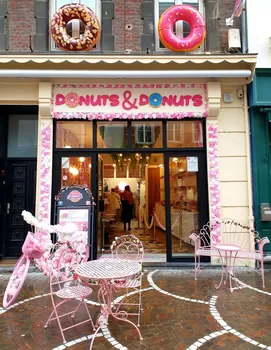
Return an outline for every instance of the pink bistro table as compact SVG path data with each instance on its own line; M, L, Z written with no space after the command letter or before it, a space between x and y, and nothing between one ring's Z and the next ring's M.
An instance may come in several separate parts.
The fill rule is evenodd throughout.
M215 246L219 253L221 259L222 265L222 272L221 279L219 285L216 285L216 289L220 288L221 285L224 280L224 284L226 284L228 276L229 276L230 291L232 292L233 290L231 280L231 278L233 278L237 284L235 276L235 263L238 252L241 250L241 247L237 245L225 244L220 244Z
M137 261L120 259L100 259L81 263L76 269L76 274L86 280L91 280L92 283L95 282L101 286L98 293L98 299L101 306L101 311L97 319L97 328L90 344L90 349L92 349L95 337L100 329L105 325L108 325L108 319L110 315L115 319L127 322L135 327L141 340L143 339L139 329L132 321L128 320L128 316L125 310L114 312L113 307L113 292L118 289L118 284L120 284L127 279L132 278L142 272L142 266Z

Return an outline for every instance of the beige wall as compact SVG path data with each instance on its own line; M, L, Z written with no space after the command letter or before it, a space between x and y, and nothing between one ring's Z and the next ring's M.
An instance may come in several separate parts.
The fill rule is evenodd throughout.
M238 89L245 89L244 85L235 85L225 84L221 86L222 97L220 102L219 95L215 93L216 85L220 89L220 83L213 83L209 98L209 106L213 105L213 109L210 117L215 119L218 112L219 146L219 170L221 197L221 216L246 221L253 221L252 210L250 163L249 136L246 94L244 90L245 99L238 99L237 94ZM40 118L40 123L44 117L49 123L50 113L49 114L50 106L51 83L28 82L6 83L0 84L0 104L40 104L40 109L47 107ZM231 103L223 103L223 94L230 92L234 94L234 101ZM44 97L44 89L48 89L48 94ZM39 201L39 190L37 189L37 204ZM42 88L39 93L39 84L42 84ZM37 161L41 162L40 154ZM39 186L39 181L37 181L37 187ZM37 165L39 170L40 164Z
M0 103L3 105L39 105L39 83L10 83L6 83L0 84Z
M250 164L249 134L246 95L244 90L244 86L239 86L222 86L222 95L220 112L218 116L219 164L219 170L221 197L221 214L223 218L231 218L247 222L252 219L251 187ZM234 99L232 103L225 103L223 100L223 94L228 92L233 93ZM237 98L237 89L243 89L245 98L241 99Z

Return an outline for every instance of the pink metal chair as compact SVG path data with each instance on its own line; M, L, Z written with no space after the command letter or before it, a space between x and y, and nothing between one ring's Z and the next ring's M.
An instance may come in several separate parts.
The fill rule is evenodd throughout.
M50 268L50 292L53 309L44 327L46 328L51 321L56 320L58 324L64 343L66 342L64 332L70 329L88 322L90 322L95 332L95 327L87 306L85 300L92 292L92 288L80 284L76 278L74 272L77 266L84 258L75 248L68 243L57 243L52 250ZM86 310L87 318L82 321L71 324L73 325L63 327L62 319L69 315L73 318L82 305ZM68 310L65 304L70 302L71 305ZM74 304L77 305L74 310Z
M140 326L140 319L142 308L142 297L141 292L142 286L143 266L142 271L136 276L130 279L118 281L115 281L117 288L121 289L125 289L125 295L119 303L115 303L116 308L117 308L116 312L118 312L121 308L126 306L128 307L135 306L138 311L134 312L126 311L126 314L132 316L137 316L138 326ZM129 235L124 235L116 238L112 243L111 248L112 258L124 259L131 260L136 260L142 265L144 254L144 248L142 242L135 236L133 234ZM136 293L138 293L138 302L134 303L125 302L129 292L131 289Z

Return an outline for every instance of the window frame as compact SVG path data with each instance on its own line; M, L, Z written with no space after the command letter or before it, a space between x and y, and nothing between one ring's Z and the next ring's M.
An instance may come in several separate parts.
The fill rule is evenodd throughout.
M154 7L155 11L154 15L155 27L155 50L159 52L161 52L170 51L166 48L160 47L160 40L158 32L158 25L160 16L159 15L159 0L154 0ZM205 20L205 13L204 0L198 0L199 5L199 9L198 10L202 15ZM205 40L204 40L200 47L197 49L193 51L187 52L189 54L195 54L201 52L203 52L205 48ZM177 32L183 32L183 22L179 21L179 23L177 23ZM175 3L175 5L179 5L188 0L173 0ZM185 54L185 51L181 53Z
M50 33L51 20L56 10L55 9L57 0L49 0L49 47L50 51L54 51L58 52L62 51L60 48L56 47L56 45ZM95 13L98 17L98 18L101 25L101 0L95 0L96 5L95 8ZM100 40L99 40L95 48L87 52L99 52L100 50ZM79 0L75 2L84 4L88 1L86 0ZM68 53L70 51L64 51Z

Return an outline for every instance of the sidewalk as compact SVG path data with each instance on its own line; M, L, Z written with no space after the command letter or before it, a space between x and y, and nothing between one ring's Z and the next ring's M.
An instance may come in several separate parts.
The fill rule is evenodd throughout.
M237 269L236 274L239 280L246 284L244 288L235 290L231 294L227 285L222 285L220 289L216 291L215 286L220 280L221 270L203 270L199 276L198 282L194 280L194 272L189 269L160 270L148 269L144 275L143 305L144 309L141 322L141 331L144 339L139 341L135 330L127 324L109 319L109 326L100 332L94 343L94 350L126 349L133 350L158 350L235 349L271 349L271 271L266 269L266 289L262 288L260 275L255 273ZM85 350L89 349L92 330L88 325L83 325L66 333L69 342L63 345L60 333L54 322L45 330L43 326L49 315L51 307L47 277L38 272L32 272L28 274L26 282L13 307L7 310L0 308L0 350L27 349L41 350L58 349ZM0 270L0 295L2 299L10 274ZM94 317L98 314L100 308L92 303L96 301L97 290L95 289L90 302L90 310ZM130 300L135 297L131 295Z

